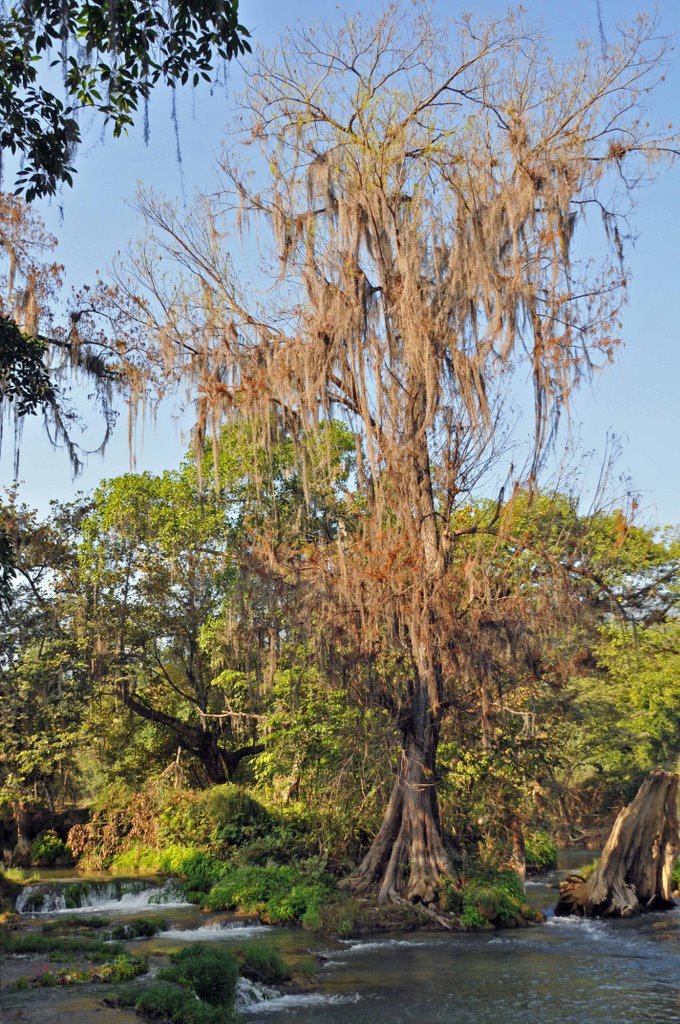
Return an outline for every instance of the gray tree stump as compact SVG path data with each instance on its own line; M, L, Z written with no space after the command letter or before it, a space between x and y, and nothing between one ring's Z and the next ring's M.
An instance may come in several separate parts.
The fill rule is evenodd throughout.
M680 848L677 811L678 775L656 769L644 781L634 799L618 816L594 873L586 880L578 876L571 876L562 883L560 895L555 911L556 915L604 916L627 917L645 911L665 909L675 906L672 897L672 874L675 858Z

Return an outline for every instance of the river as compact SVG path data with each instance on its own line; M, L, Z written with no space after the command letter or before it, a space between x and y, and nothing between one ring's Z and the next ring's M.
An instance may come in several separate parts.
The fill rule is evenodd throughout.
M472 1024L654 1024L680 1024L680 909L623 921L592 921L549 917L545 926L480 934L400 934L348 941L319 940L300 930L241 927L224 915L198 916L194 907L174 908L171 927L165 933L131 944L150 953L171 951L186 941L208 941L244 945L265 938L291 959L314 951L322 964L318 991L310 994L281 996L256 987L243 993L242 1010L250 1024ZM527 892L533 904L549 912L556 896L554 876L530 884ZM155 904L148 909L156 914L165 910ZM134 908L136 916L145 909L141 905Z

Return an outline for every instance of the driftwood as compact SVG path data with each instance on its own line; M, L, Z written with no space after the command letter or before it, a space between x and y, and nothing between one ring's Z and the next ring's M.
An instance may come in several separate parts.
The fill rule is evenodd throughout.
M555 911L556 915L604 916L627 917L644 911L666 909L675 905L672 896L672 872L679 844L677 810L678 776L659 769L652 772L643 783L633 801L619 813L595 871L587 880L572 875L562 883L560 896Z

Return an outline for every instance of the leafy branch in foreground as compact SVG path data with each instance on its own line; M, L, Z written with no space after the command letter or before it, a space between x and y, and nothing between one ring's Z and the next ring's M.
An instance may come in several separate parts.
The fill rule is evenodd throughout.
M17 176L17 190L29 199L54 194L61 183L73 184L73 156L81 137L77 111L93 108L119 137L132 123L141 103L145 106L145 133L149 133L147 103L153 88L161 81L173 89L190 81L195 84L213 79L215 60L227 61L250 51L249 32L238 21L238 0L216 3L209 0L134 0L123 5L83 0L22 0L0 18L0 150L21 155L23 164ZM54 64L61 66L65 96L62 100L41 82L41 71Z

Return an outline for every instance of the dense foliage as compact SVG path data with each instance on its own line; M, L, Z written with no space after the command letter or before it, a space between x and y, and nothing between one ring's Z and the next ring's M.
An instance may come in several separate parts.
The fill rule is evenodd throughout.
M202 490L195 457L159 476L129 474L102 484L92 497L58 507L42 522L10 494L7 502L19 556L13 608L2 623L0 798L28 859L36 864L66 863L72 855L85 867L169 872L183 878L189 898L211 909L242 909L273 922L320 923L333 886L330 874L350 870L375 834L399 738L380 699L380 679L401 669L386 645L362 658L347 648L347 637L320 633L304 587L294 573L284 578L263 560L257 540L312 550L363 513L352 495L350 440L335 430L339 458L331 478L307 468L313 511L305 504L300 465L285 437L248 473L252 434L229 427L218 447L218 488L208 458L200 471L210 479ZM521 839L528 870L544 870L555 862L555 841L592 837L652 766L677 764L678 540L674 533L658 534L634 525L619 511L580 515L577 503L562 494L518 494L491 518L491 503L472 504L458 513L457 524L492 523L484 532L469 531L467 569L507 606L497 623L488 597L478 647L485 674L470 676L444 719L438 774L444 828L459 851L458 881L443 885L440 901L472 925L484 886L501 884L468 872L466 857L480 857L490 871L511 864ZM540 566L556 559L571 573L559 619L544 613L545 590L556 578ZM87 818L59 824L62 810L86 800ZM202 737L230 769L216 777Z

